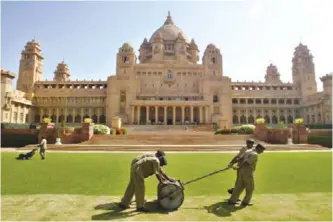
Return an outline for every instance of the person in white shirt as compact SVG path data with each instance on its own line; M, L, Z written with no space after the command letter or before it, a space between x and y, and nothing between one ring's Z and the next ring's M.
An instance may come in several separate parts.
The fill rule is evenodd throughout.
M47 145L47 141L45 137L42 137L42 139L39 145L39 150L40 148L39 152L42 159L43 160L45 159L46 155Z

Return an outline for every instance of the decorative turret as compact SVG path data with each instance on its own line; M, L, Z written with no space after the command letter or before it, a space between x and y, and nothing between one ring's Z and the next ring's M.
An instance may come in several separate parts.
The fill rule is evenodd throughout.
M189 49L191 56L191 62L195 63L196 65L199 60L199 50L197 45L194 40L195 39L192 39L190 44Z
M161 33L162 32L158 32L154 37L152 40L152 60L155 61L159 61L163 59L163 54L164 48L163 41L163 37Z
M280 75L277 69L277 67L272 64L270 64L267 68L265 77L265 81L266 83L270 83L275 84L282 83L280 79Z
M168 15L166 21L165 20L164 25L174 25L174 23L171 16L170 11L168 11Z
M21 58L19 67L19 71L17 83L17 89L19 90L27 93L27 98L31 98L32 96L34 86L35 82L40 81L42 80L43 72L43 59L40 46L38 42L34 39L31 41L27 42L24 49L21 54Z
M59 81L61 82L70 81L70 72L67 64L63 63L65 62L63 61L57 65L57 68L55 72L54 73L54 81Z
M309 50L307 46L301 43L295 48L294 55L292 61L293 65L292 66L293 82L297 87L300 93L300 96L304 97L313 94L317 92L317 85L315 75L315 70L313 61L313 57Z
M149 51L151 54L151 45L148 41L147 38L144 38L144 40L141 45L139 51L139 59L140 63L142 63L146 60L146 56Z
M123 76L131 74L133 70L133 68L136 63L136 57L133 48L128 43L124 43L120 49L119 47L119 51L117 55L117 76Z
M206 69L206 73L213 75L217 75L219 76L223 75L222 60L222 56L219 49L213 44L209 44L206 48L203 58L203 65L204 65Z
M320 80L322 81L323 85L323 87L324 93L332 96L332 78L333 72L329 74L325 74L327 75L321 77Z

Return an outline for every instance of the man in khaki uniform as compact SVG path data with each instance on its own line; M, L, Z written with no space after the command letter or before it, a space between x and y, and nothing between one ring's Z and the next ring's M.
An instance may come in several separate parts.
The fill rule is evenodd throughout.
M231 160L228 166L229 167L231 168L235 163L238 163L239 166L239 164L242 159L244 154L247 150L252 149L252 148L254 144L254 140L253 139L250 139L246 140L246 146L241 148L241 149L237 155ZM236 184L239 176L239 170L237 170L236 173L236 178L235 182L234 187L227 190L229 194L233 194L232 193Z
M39 145L38 146L40 150L39 151L40 155L43 161L45 159L46 155L47 146L47 142L45 138L46 137L41 137L41 141Z
M161 166L167 165L167 162L165 156L146 156L140 159L133 160L134 164L131 167L131 172L130 181L128 185L124 195L119 206L120 208L124 209L129 208L130 203L133 196L135 194L137 209L137 211L142 212L149 212L144 206L145 187L144 183L144 179L154 174L155 174L160 183L162 181L164 176L166 176L161 170Z
M232 205L236 204L236 202L243 191L244 189L246 190L246 194L241 204L243 206L250 206L254 204L250 203L254 189L254 173L255 171L258 158L258 154L264 153L265 147L260 144L258 144L254 149L248 150L244 153L243 159L240 163L238 169L239 169L239 173L238 180L237 180L235 188L228 202L228 204Z

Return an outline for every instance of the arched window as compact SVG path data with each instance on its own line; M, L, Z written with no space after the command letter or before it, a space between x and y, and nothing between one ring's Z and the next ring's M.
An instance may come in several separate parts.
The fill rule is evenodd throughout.
M168 79L172 79L173 78L173 74L172 74L171 70L169 70L167 75Z
M213 101L214 103L218 102L218 96L216 95L213 96Z

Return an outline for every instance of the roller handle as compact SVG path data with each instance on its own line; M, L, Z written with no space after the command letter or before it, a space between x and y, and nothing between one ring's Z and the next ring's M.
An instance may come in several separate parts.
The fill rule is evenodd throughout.
M194 179L183 183L181 184L184 186L191 183L195 182L202 179L213 175L227 170L231 168L230 167L226 167L226 168L221 169L210 173L200 177Z

